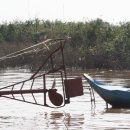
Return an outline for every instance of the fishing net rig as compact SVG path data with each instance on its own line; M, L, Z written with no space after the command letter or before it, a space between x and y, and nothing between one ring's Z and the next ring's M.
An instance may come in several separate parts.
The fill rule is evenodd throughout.
M59 44L60 40L63 40L61 39L48 39L39 43L25 48L20 50L4 56L0 58L0 67L3 68L12 67L23 66L27 66L29 69L29 66L32 67L34 66L34 68L39 66L40 63L41 65L43 61L58 45L59 47Z
M70 103L70 98L83 95L83 91L82 80L81 78L72 79L68 79L67 76L65 63L64 56L64 48L66 43L68 43L70 38L66 38L62 39L49 39L32 46L13 53L7 55L0 58L0 62L2 62L8 60L12 61L15 58L22 58L25 62L26 57L30 58L29 62L34 58L36 54L40 54L41 58L40 60L41 60L39 65L35 72L32 74L30 78L7 86L0 88L0 97L2 97L15 100L33 104L43 106L54 108L59 108L64 106L69 103Z

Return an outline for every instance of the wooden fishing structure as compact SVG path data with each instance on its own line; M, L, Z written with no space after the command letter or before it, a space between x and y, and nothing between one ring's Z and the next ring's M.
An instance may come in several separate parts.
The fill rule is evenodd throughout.
M82 80L81 78L71 79L67 79L67 75L64 57L64 50L65 44L70 40L67 38L63 39L50 39L38 44L8 55L1 58L0 59L1 61L7 59L21 55L26 51L26 52L30 52L30 50L28 50L40 45L44 46L48 51L48 55L44 60L37 70L36 70L34 74L32 74L30 78L23 81L18 82L5 87L0 88L0 97L8 98L11 99L24 102L47 107L56 108L62 107L69 103L70 103L70 98L77 96L83 95L83 91ZM61 81L60 86L60 90L62 90L62 94L58 92L59 86L57 88L56 80L57 76ZM53 78L50 85L47 80L49 76L51 76L51 80ZM52 51L50 50L50 46L54 46L52 45L56 45L55 49ZM60 64L56 65L55 60L55 58L59 58L59 63ZM48 66L49 63L49 66L47 70L43 71L45 66ZM42 100L39 101L39 97L42 97ZM38 82L38 81L40 81L40 86ZM61 55L60 59L59 55ZM28 96L28 100L26 99ZM40 96L37 95L40 94Z

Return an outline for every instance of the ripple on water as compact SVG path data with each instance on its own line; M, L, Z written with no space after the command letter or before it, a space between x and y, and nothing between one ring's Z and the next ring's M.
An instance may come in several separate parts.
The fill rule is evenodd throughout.
M85 95L70 99L71 103L66 105L65 107L58 109L54 109L23 103L3 98L0 98L0 102L1 106L0 111L0 129L3 130L98 130L96 129L105 130L115 130L119 129L121 130L125 130L130 128L130 118L129 113L130 115L130 110L128 109L111 109L113 108L105 109L106 105L104 101L96 94L95 93L96 101L96 106L92 106L90 100L89 90L85 87L84 88L84 94ZM89 74L98 79L105 82L109 82L110 84L123 85L127 85L127 87L130 83L130 72L98 71L89 71ZM28 71L19 71L19 72L12 70L7 70L9 71L4 71L0 72L0 77L1 77L0 81L1 82L3 87L12 82L20 81L30 77L31 73ZM71 78L76 77L76 75L80 76L83 75L79 72L78 72L70 74ZM88 86L87 82L83 79L83 83L87 86ZM37 84L40 86L41 82L40 80L37 80ZM50 85L52 81L50 80ZM59 83L59 81L56 82ZM61 91L61 89L58 90Z

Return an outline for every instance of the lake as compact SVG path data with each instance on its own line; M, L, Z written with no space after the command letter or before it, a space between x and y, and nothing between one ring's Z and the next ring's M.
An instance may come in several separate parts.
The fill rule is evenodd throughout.
M54 108L50 108L21 102L8 99L1 97L0 100L0 130L80 130L98 130L96 129L103 130L123 130L130 129L130 109L112 109L110 105L108 109L106 109L106 105L104 101L95 93L96 105L92 103L91 105L90 97L90 93L88 88L89 84L85 81L82 75L85 72L85 73L89 73L92 77L101 81L106 82L113 85L122 85L128 87L130 86L130 71L126 71L98 70L85 70L87 71L76 71L69 72L69 77L72 78L78 77L82 77L82 79L84 87L84 95L82 96L75 97L70 99L70 104L65 105L65 107L59 108L58 109ZM22 81L29 78L32 74L29 70L23 69L8 69L6 70L1 70L0 73L0 86L3 87L19 81ZM40 85L41 84L40 80L36 82Z

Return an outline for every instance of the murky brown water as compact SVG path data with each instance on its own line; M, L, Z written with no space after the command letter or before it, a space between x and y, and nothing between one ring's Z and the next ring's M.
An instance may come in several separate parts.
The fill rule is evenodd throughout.
M85 86L84 88L84 94L85 95L74 98L71 99L71 103L62 108L56 109L43 107L11 100L10 99L0 98L0 130L98 130L96 129L103 130L123 130L130 129L130 109L112 109L110 105L108 110L107 111L105 102L96 94L95 93L96 99L96 105L95 107L91 105L89 91ZM106 71L88 70L87 73L88 73L93 77L100 80L101 81L107 82L113 85L117 85L130 86L130 71ZM15 82L27 79L31 76L30 72L26 70L9 70L5 71L1 71L0 74L0 86L3 87ZM82 76L82 72L72 72L70 75L71 77ZM86 82L83 77L83 81L84 85L88 86L87 82Z

